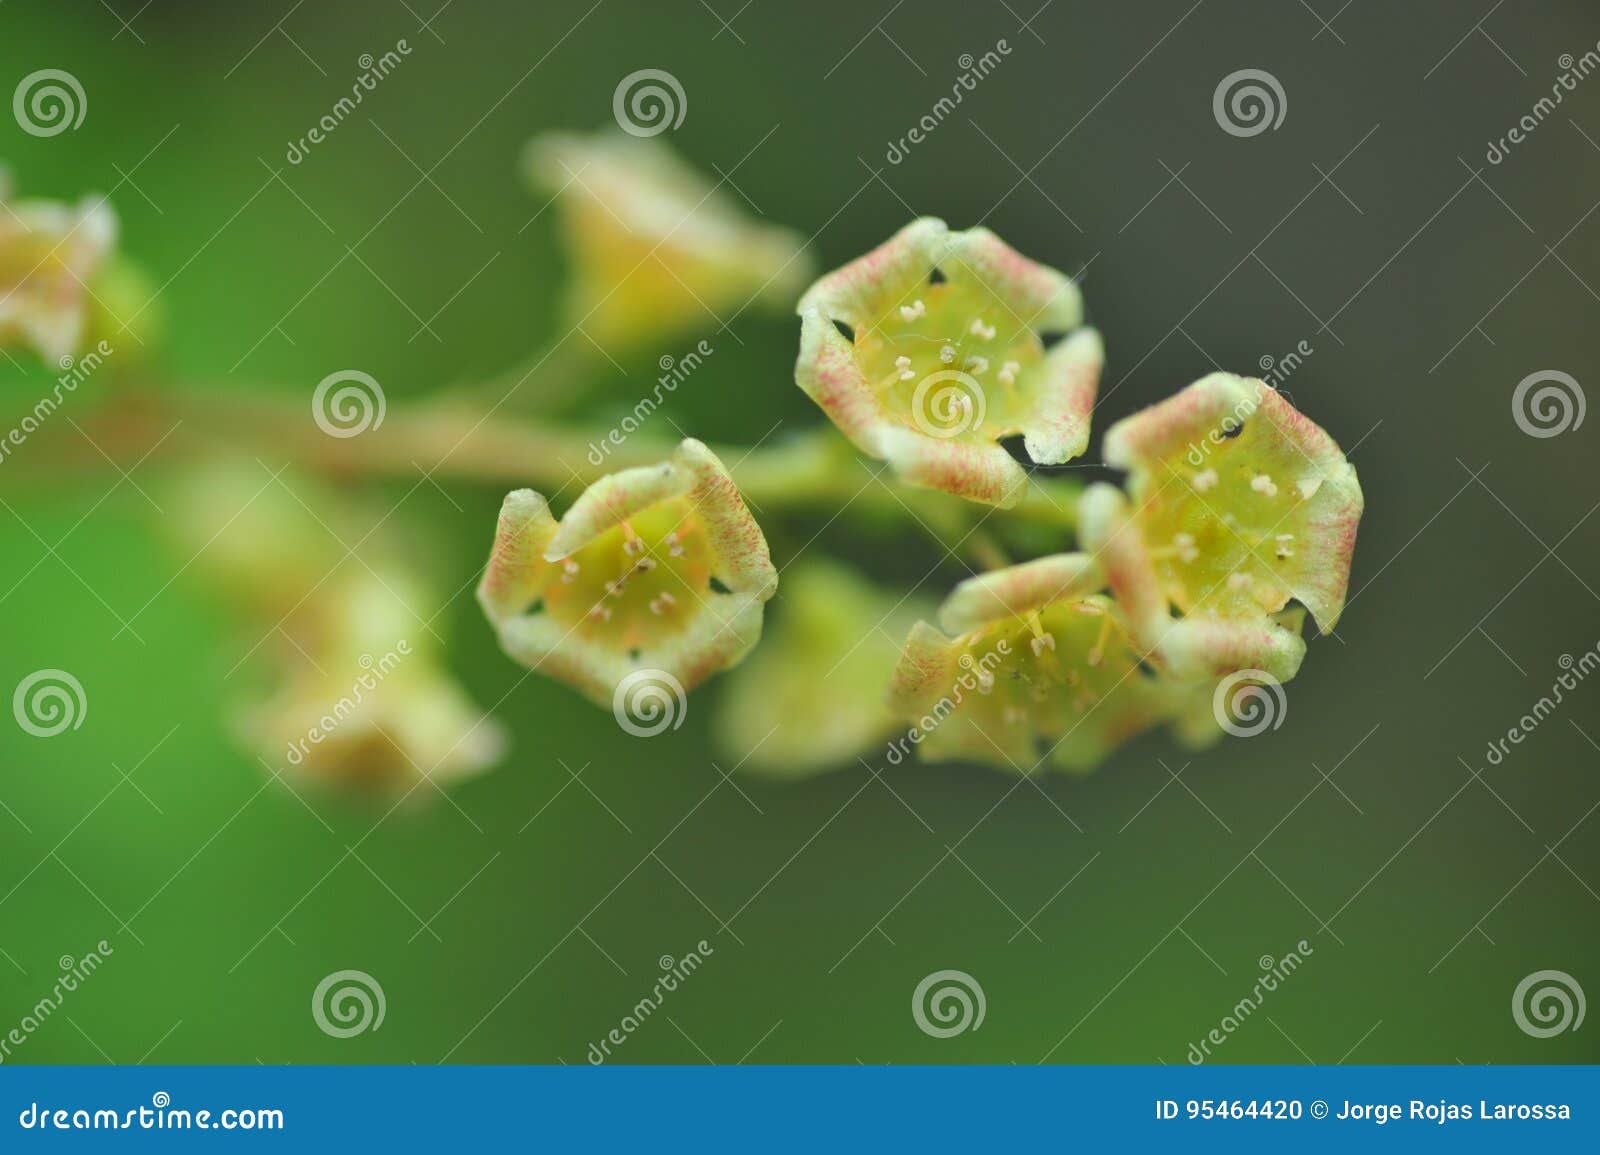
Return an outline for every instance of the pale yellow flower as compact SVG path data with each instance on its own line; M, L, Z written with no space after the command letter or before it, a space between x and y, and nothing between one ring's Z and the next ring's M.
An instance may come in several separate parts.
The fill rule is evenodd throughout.
M245 713L244 728L268 764L309 782L430 798L432 792L417 788L421 778L440 785L479 773L503 757L508 742L501 725L484 716L444 666L419 614L428 592L397 569L348 568L316 592L291 623L300 652L281 655L294 671L271 699Z
M1026 471L999 442L1020 433L1029 459L1038 464L1061 464L1083 453L1104 354L1099 335L1081 326L1082 296L1071 278L1023 257L985 228L952 233L941 220L921 217L874 251L817 281L800 301L801 347L795 371L797 383L863 453L888 463L906 482L1004 508L1016 504L1026 483Z
M11 201L5 176L0 173L0 350L28 346L49 362L58 363L83 349L93 301L88 287L106 261L117 239L117 219L103 198L87 197L76 206L44 200Z
M924 760L967 759L1030 774L1046 764L1075 771L1090 770L1125 740L1153 726L1188 712L1195 698L1193 687L1158 679L1143 663L1112 600L1099 593L1105 578L1087 554L1054 555L989 573L962 582L939 609L939 627L919 621L908 636L891 688L890 703L908 728L894 748L902 758L913 751Z
M751 220L732 198L685 163L661 141L608 132L587 136L551 134L534 139L526 153L526 169L541 189L553 195L561 211L565 243L572 263L565 320L612 354L681 332L714 329L752 303L786 308L813 274L801 237L791 231Z
M1139 646L1179 677L1205 677L1253 667L1285 681L1298 670L1305 648L1290 602L1306 607L1324 633L1333 628L1342 610L1363 497L1355 472L1333 439L1263 382L1216 372L1160 403L1114 425L1104 438L1107 463L1129 471L1128 496L1108 485L1092 485L1079 503L1082 544L1097 557Z
M925 599L878 587L843 563L807 557L784 571L782 592L774 604L777 619L760 647L728 682L718 707L715 732L732 768L774 778L797 778L855 765L857 756L881 753L882 743L900 727L884 696L903 638L915 619L933 610Z
M760 638L764 604L777 589L777 576L763 535L722 463L700 441L685 439L666 463L620 471L592 484L557 523L542 496L529 489L511 492L503 504L493 551L477 595L507 654L526 666L570 683L599 704L610 705L622 680L643 671L666 673L685 691L738 662Z

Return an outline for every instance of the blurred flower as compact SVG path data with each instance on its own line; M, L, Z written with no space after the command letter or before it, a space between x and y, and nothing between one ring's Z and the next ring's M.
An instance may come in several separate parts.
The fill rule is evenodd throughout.
M896 717L884 700L884 690L897 661L899 641L917 618L933 611L924 601L875 586L851 568L831 560L807 559L785 571L776 621L765 641L725 689L716 721L717 739L730 760L746 771L771 777L798 778L845 766L898 729Z
M184 470L164 494L162 526L188 570L216 589L245 620L254 645L273 662L277 689L267 697L239 707L240 733L268 765L310 781L384 793L409 791L423 775L437 783L478 772L501 758L506 742L502 729L478 710L444 665L425 611L434 595L412 564L395 560L394 541L377 530L388 518L371 517L345 493L298 474L231 459L216 459Z
M893 679L889 700L897 715L912 725L905 738L891 746L890 761L898 761L913 746L923 760L969 759L1028 774L1045 761L1076 772L1091 769L1116 747L1139 732L1190 709L1195 698L1193 687L1160 679L1141 662L1113 602L1097 592L1105 580L1091 557L1064 553L1013 566L961 582L939 610L940 629L919 620L910 633Z
M416 608L427 593L402 570L347 569L313 598L291 624L302 661L285 654L296 670L273 698L246 713L244 727L270 765L286 765L308 781L392 793L410 793L424 777L438 784L477 773L502 758L507 742L502 727L479 711L439 660Z
M277 475L253 462L216 458L184 469L163 493L161 529L173 543L183 562L237 604L256 616L274 619L291 614L338 565L343 554L334 534L347 529L341 516L348 499L310 478L288 471Z
M526 154L526 172L561 205L566 243L573 263L565 324L582 330L610 354L685 330L715 326L724 313L736 313L754 300L785 308L813 273L802 239L791 231L751 221L735 203L657 140L636 138L617 132L591 135L548 134L532 140Z
M557 523L542 496L528 489L511 492L504 500L493 550L477 595L506 652L520 663L568 682L600 704L611 705L614 692L628 676L645 670L668 674L686 690L740 661L760 637L764 604L776 590L777 580L764 537L721 462L700 441L685 439L667 462L613 473L590 486Z
M1004 507L1016 504L1027 474L998 441L1020 432L1028 456L1038 464L1061 464L1083 453L1104 353L1095 330L1080 327L1082 306L1079 290L1069 277L1021 256L985 228L952 233L941 220L921 217L874 251L819 280L801 299L802 335L795 380L862 452L889 463L909 483ZM1051 348L1044 339L1073 332Z
M29 346L49 362L60 362L84 347L93 293L89 285L106 260L117 238L117 218L103 198L86 197L76 206L41 200L11 202L8 178L0 172L0 350Z
M1284 681L1295 675L1305 650L1297 615L1285 611L1292 599L1308 609L1324 634L1333 628L1343 608L1351 558L1364 500L1354 470L1331 438L1262 381L1216 372L1160 403L1114 425L1104 438L1107 463L1130 471L1127 497L1110 485L1090 486L1079 505L1082 542L1098 558L1138 645L1179 677L1205 677L1253 667Z

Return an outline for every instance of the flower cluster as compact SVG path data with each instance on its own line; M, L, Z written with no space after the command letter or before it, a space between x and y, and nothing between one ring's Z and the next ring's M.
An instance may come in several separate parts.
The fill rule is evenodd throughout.
M1341 612L1362 498L1353 469L1331 438L1264 382L1217 372L1108 430L1105 461L1128 474L1126 487L1092 484L1077 497L1078 549L1012 565L1001 560L957 585L937 610L875 586L840 564L805 560L786 581L776 635L727 691L716 731L733 756L768 774L799 776L846 763L887 739L893 762L913 744L922 759L966 759L1029 773L1044 765L1087 771L1129 738L1163 724L1194 745L1221 732L1211 700L1223 678L1293 678L1306 651L1299 629L1307 611L1325 633ZM956 233L935 218L916 219L879 248L823 277L800 297L801 339L794 380L857 451L886 464L901 483L955 500L958 530L961 507L1005 514L1042 490L1024 464L1061 465L1085 452L1104 351L1071 278L1022 256L985 228ZM637 669L663 670L688 689L740 661L760 637L764 604L778 587L764 537L715 454L687 439L668 463L623 471L596 482L556 521L542 496L525 489L508 495L479 597L508 655L568 682L603 705ZM596 316L627 298L612 274L635 261L641 244L599 260L619 222L637 218L640 196L620 194L622 157L607 144L567 153L561 165L592 199L584 300ZM701 253L676 259L726 278L738 266L718 236L654 219L648 234ZM771 267L782 258L750 237L743 258ZM652 153L637 188L652 189L660 160ZM1023 461L1001 442L1020 436Z

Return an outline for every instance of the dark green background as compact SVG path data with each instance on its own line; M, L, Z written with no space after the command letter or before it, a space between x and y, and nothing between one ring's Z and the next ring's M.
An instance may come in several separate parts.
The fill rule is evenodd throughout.
M557 333L554 222L515 177L516 150L536 130L607 125L616 81L639 67L667 68L685 85L688 116L670 140L703 170L727 169L768 217L811 234L823 268L860 254L918 212L989 225L1029 255L1076 273L1109 349L1097 429L1218 366L1244 371L1306 339L1315 349L1287 392L1353 453L1368 500L1340 637L1314 641L1280 731L1191 757L1162 736L1134 743L1091 778L1026 781L967 766L850 769L795 786L722 785L707 735L718 687L698 692L681 731L638 741L558 683L530 678L498 708L517 744L506 765L454 792L457 803L389 817L333 806L316 819L228 738L229 670L255 635L175 568L152 531L153 511L127 482L47 554L118 476L38 487L0 473L2 586L0 684L47 665L74 671L90 699L83 729L45 742L0 725L1 1030L50 990L60 957L109 938L116 954L13 1061L575 1062L651 988L659 959L709 939L716 953L619 1054L626 1061L1175 1062L1253 986L1259 957L1314 946L1302 970L1218 1051L1221 1061L1569 1062L1594 1060L1600 1023L1545 1041L1516 1029L1510 992L1529 971L1560 968L1600 994L1599 685L1586 684L1503 765L1469 774L1574 656L1600 643L1599 416L1553 440L1525 437L1511 420L1511 390L1531 371L1562 368L1594 392L1600 259L1600 79L1590 78L1501 166L1483 154L1600 35L1600 13L1580 2L1488 7L1441 2L1337 7L1336 3L1051 4L1024 30L1036 3L749 3L726 32L702 3L502 4L458 0L422 30L438 0L327 5L288 5L150 4L125 32L103 4L11 0L0 7L0 90L40 67L65 67L85 83L90 111L79 131L38 141L0 120L0 150L25 194L71 197L113 185L177 125L114 197L127 247L162 284L172 374L226 392L272 387L301 398L331 369L358 364L383 382L391 404L503 366ZM706 440L747 441L821 420L790 379L797 323L748 314L671 405L672 420ZM500 493L402 483L387 492L447 581L453 667L482 704L499 700L522 672L498 654L469 595ZM349 966L377 975L389 1000L383 1029L343 1042L317 1031L307 1004L320 977ZM941 1042L915 1028L908 1003L919 978L946 967L976 975L989 1000L983 1029ZM1223 75L1250 66L1278 76L1289 98L1283 126L1248 140L1220 132L1210 102ZM1003 37L1013 53L903 165L883 153L953 83L961 53L980 55ZM376 55L404 36L414 53L298 168L282 155ZM879 561L859 535L823 539L885 573L922 573L935 559ZM611 389L630 404L655 376L649 349ZM3 366L6 412L21 412L43 387ZM137 626L135 641L67 567ZM939 595L964 573L950 564L924 587ZM773 529L779 555L812 532Z

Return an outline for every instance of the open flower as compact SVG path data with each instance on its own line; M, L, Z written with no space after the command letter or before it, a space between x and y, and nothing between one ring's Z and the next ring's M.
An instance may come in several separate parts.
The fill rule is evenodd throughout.
M985 228L952 233L942 220L921 217L874 251L819 280L798 304L803 327L795 380L862 452L889 463L905 481L1000 507L1014 505L1027 481L1025 471L998 441L1022 433L1028 458L1039 464L1061 464L1084 452L1103 354L1100 337L1083 327L1081 293L1068 276L1024 258Z
M1343 608L1353 547L1364 500L1353 468L1333 440L1262 381L1215 372L1168 399L1114 425L1104 438L1107 463L1130 472L1127 497L1110 485L1090 486L1079 505L1083 545L1096 556L1125 614L1136 643L1179 677L1202 677L1253 667L1284 681L1295 674L1305 651L1291 600L1308 609L1324 634L1334 627Z
M405 793L427 800L432 793L418 788L423 777L439 784L475 774L502 758L507 742L503 729L479 710L440 661L416 608L426 593L403 570L348 567L314 595L289 622L298 652L282 655L293 671L274 697L244 713L243 729L259 746L265 762L320 786L343 786L382 794Z
M1099 593L1105 577L1086 554L1063 554L1005 568L960 583L939 610L939 628L919 621L909 635L890 690L890 705L911 727L906 738L925 760L970 759L1029 774L1046 762L1071 770L1089 770L1122 742L1183 710L1194 698L1192 688L1158 679L1140 660L1113 601Z
M687 329L712 327L754 301L784 308L813 274L802 239L793 232L751 221L732 200L677 157L663 142L616 133L581 136L554 133L534 139L526 154L526 170L541 188L555 196L562 209L565 239L573 264L565 324L581 330L610 353Z
M685 691L738 662L760 637L764 604L776 590L777 578L762 531L749 513L724 465L699 441L686 438L667 462L613 473L590 486L557 523L542 496L528 489L511 492L502 506L495 544L477 595L506 652L517 661L569 682L599 704L611 705L614 692L627 676L646 670L671 676Z
M729 682L718 708L716 735L729 760L748 772L775 778L798 778L854 764L854 759L901 728L883 696L907 629L933 607L921 599L878 587L848 567L834 561L808 558L785 571L782 594L775 604L779 617L760 648Z
M93 298L88 285L105 262L116 240L117 219L103 198L86 198L76 206L42 200L10 202L7 178L0 171L0 350L27 346L52 363L75 354L83 347Z

